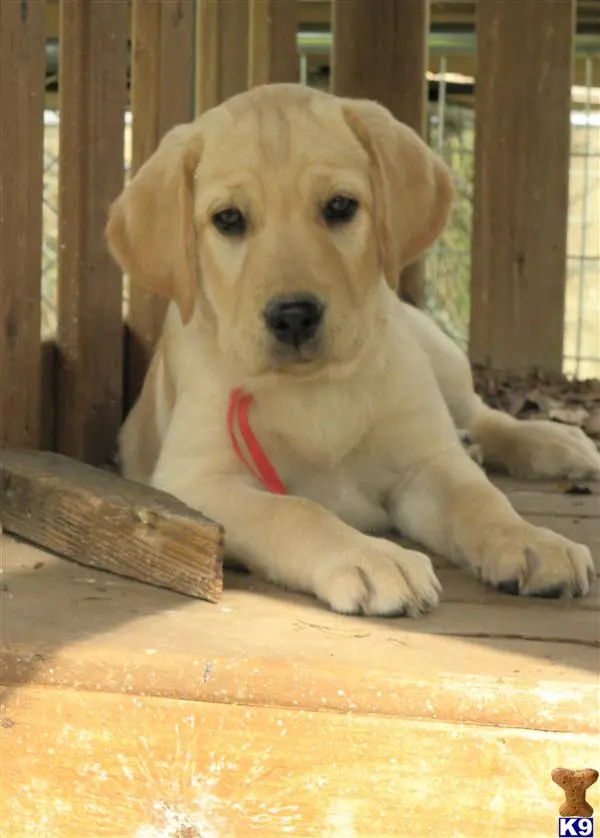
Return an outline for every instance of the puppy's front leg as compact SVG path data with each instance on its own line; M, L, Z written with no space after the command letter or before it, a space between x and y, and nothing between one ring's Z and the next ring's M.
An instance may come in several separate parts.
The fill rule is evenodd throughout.
M315 503L301 497L272 495L255 487L244 474L202 474L188 454L180 459L172 456L159 461L152 483L155 487L167 491L224 526L227 554L240 560L250 569L285 587L313 594L339 612L387 616L403 614L415 616L436 606L438 602L439 584L428 557L421 553L405 549L393 543L361 534Z
M387 616L402 614L414 616L431 609L438 604L439 585L428 556L405 549L395 544L361 534L312 501L298 497L273 495L251 486L240 476L198 477L187 491L159 479L154 485L170 491L189 505L201 511L224 526L227 554L240 560L250 569L287 588L313 594L339 612Z
M403 533L436 552L467 567L482 579L507 593L548 597L586 595L595 570L588 548L570 541L551 531L533 526L518 515L504 495L492 485L481 471L459 447L439 453L416 471L410 479L396 487L391 497L391 512L395 523Z

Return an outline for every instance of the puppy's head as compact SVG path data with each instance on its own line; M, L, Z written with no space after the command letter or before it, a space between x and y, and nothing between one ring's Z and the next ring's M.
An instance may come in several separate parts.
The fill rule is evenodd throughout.
M450 213L453 191L447 168L410 129L396 121L386 109L372 102L341 99L297 85L259 86L202 115L196 122L170 130L152 157L141 167L111 209L107 232L111 253L133 280L176 301L185 324L198 306L215 332L221 352L249 377L275 372L301 375L350 365L379 331L385 301L384 283L396 289L402 267L416 260L441 232Z

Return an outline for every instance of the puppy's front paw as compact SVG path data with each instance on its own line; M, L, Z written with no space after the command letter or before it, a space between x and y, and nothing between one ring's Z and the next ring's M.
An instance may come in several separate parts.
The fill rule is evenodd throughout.
M373 537L363 536L363 546L348 550L323 562L319 570L315 588L316 595L331 606L334 611L347 614L361 614L373 616L398 616L402 615L414 617L431 610L438 605L441 587L428 557L420 552L405 549L391 542Z
M545 420L520 421L511 428L512 444L506 445L506 465L510 473L515 477L534 478L563 478L571 480L594 479L600 477L600 454L595 445L580 428Z
M481 578L505 593L551 598L584 596L589 592L591 583L595 575L594 565L588 548L570 541L559 534L524 523L493 532L482 547L476 569Z

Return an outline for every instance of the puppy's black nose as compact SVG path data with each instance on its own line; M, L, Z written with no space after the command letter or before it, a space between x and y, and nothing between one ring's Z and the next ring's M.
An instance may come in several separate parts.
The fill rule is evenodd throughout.
M267 326L270 332L279 342L297 347L306 342L314 336L322 320L324 312L324 306L317 298L311 295L295 295L273 299L267 304L264 315Z

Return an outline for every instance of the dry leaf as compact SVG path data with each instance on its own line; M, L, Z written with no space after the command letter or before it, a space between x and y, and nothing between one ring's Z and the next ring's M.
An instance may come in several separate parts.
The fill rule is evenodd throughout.
M525 373L497 373L479 365L473 365L473 378L476 391L488 406L501 410L520 419L549 419L566 424L582 427L588 435L600 437L600 379L572 380L561 374L532 371Z
M585 408L579 407L571 407L565 406L563 407L553 407L548 413L549 419L560 423L583 427L589 417L589 413Z

